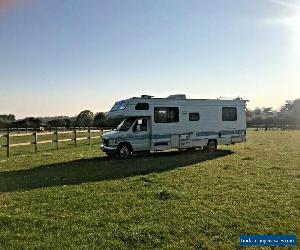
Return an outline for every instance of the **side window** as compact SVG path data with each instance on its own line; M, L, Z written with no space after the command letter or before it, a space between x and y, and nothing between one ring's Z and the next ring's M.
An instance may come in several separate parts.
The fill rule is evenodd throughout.
M223 107L222 110L222 121L236 121L237 119L237 108L235 107Z
M143 131L147 131L147 119L143 118L144 119L140 119L139 118L138 123L140 126L140 130Z
M179 122L179 108L177 107L155 107L154 110L154 117L155 123L170 123Z
M138 119L135 123L133 127L133 131L135 132L137 128L137 125L141 126L140 127L140 131L147 131L147 119L145 118L142 118Z
M135 107L135 110L149 110L149 104L147 103L137 103Z
M200 115L197 111L197 114L196 112L194 113L189 113L189 121L199 121L200 119Z

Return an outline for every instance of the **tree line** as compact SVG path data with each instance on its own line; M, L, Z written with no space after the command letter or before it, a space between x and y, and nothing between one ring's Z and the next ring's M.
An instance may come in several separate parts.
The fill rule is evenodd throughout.
M247 110L247 126L266 126L270 127L274 126L284 128L300 128L300 98L293 100L287 100L283 106L277 111L270 107L266 107L260 108L258 107L253 110Z
M27 118L17 120L13 114L4 115L0 115L0 128L29 128L52 127L64 127L68 128L77 127L90 127L113 128L117 126L121 121L123 119L108 119L104 112L98 112L95 114L89 110L84 110L74 117L63 116L51 117L25 117ZM299 99L286 101L278 111L271 107L256 108L253 110L247 110L247 126L275 126L285 128L292 127L300 128L300 97Z
M98 112L95 114L89 110L84 110L74 117L63 116L51 117L27 117L23 119L19 119L17 120L13 114L5 115L0 115L0 128L24 128L59 127L71 128L76 127L94 127L109 128L116 127L123 119L108 119L104 112Z

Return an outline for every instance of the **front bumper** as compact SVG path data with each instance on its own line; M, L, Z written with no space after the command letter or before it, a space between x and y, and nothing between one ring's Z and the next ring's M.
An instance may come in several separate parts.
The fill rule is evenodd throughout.
M103 144L100 146L100 147L102 151L107 152L105 153L113 154L117 152L117 146L107 146Z

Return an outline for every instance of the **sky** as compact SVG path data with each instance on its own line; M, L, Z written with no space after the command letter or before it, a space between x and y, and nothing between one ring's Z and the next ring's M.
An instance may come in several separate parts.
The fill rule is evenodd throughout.
M14 113L19 119L28 116L76 115L81 111L87 109L97 112L109 110L115 101L145 94L161 97L165 97L171 94L186 94L188 98L196 98L241 97L249 100L248 107L252 109L259 106L279 108L286 100L300 98L300 1L296 0L162 0L155 1L139 0L0 0L0 114Z

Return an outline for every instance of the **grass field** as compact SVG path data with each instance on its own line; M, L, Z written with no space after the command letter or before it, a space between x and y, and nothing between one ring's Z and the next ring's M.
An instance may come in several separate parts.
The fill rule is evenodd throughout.
M214 155L199 151L155 153L151 155L137 156L125 161L107 158L99 149L99 145L94 143L92 147L83 145L77 148L67 147L59 150L43 151L36 154L21 151L9 159L5 159L5 151L0 156L0 249L51 249L56 248L93 249L239 249L239 234L296 234L299 242L300 235L300 131L249 131L247 143L228 147L222 146Z

